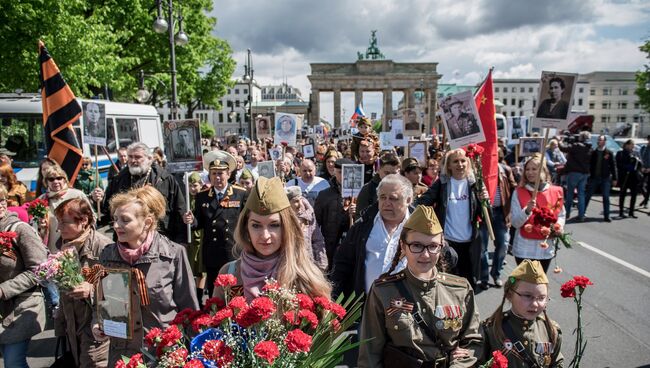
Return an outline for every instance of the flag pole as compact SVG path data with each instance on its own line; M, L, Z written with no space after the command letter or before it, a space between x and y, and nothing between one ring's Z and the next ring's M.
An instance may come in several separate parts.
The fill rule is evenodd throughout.
M94 145L95 166L95 188L96 190L99 186L99 182L100 178L99 176L98 157L98 153L97 144ZM99 220L101 216L100 206L100 202L98 201L96 202L97 212L97 219Z
M188 172L185 172L184 175L185 187L185 191L186 205L187 211L191 211L190 204L189 180L189 176ZM188 244L191 244L192 239L191 238L191 224L187 224L187 234Z

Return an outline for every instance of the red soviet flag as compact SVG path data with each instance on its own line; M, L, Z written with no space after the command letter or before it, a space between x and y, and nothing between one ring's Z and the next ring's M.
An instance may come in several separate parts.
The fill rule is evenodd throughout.
M484 148L484 152L482 155L482 167L483 175L486 187L490 196L491 202L494 198L498 182L498 156L497 152L498 144L497 129L496 124L492 74L491 68L487 77L475 94L475 101L482 125L486 140L478 145Z

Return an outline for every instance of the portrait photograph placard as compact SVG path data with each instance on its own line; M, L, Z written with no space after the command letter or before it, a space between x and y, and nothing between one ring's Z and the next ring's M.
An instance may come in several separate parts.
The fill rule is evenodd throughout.
M419 121L417 111L414 109L406 109L403 111L404 133L408 136L416 137L421 135L421 125Z
M98 321L104 333L109 336L125 339L131 339L133 332L133 319L131 313L132 274L130 269L107 269L108 273L100 282L100 287L96 289L97 311Z
M392 141L395 146L399 146L403 147L406 146L407 138L404 132L403 120L396 119L391 120L391 125Z
M420 165L424 165L427 161L428 145L427 141L423 140L415 140L413 141L409 141L407 147L407 157L409 157L417 159Z
M312 158L315 156L314 152L314 148L313 144L302 145L302 151L305 158Z
M544 138L540 137L522 137L519 141L519 150L520 148L519 156L522 157L530 156L535 153L543 153L543 142Z
M447 138L452 149L461 147L471 143L480 143L485 141L485 137L480 119L477 111L472 92L468 90L445 98L439 103L445 128L447 133Z
M275 175L275 166L274 161L263 161L258 163L257 167L259 176L262 177L269 178L273 178Z
M364 164L343 164L342 167L342 198L351 197L357 197L364 183Z
M106 146L107 138L106 116L105 105L97 102L86 102L82 102L84 128L83 131L83 143L92 144L102 146Z
M393 150L394 148L393 140L393 136L392 132L380 132L379 134L380 146L380 150L384 151L385 150Z
M279 160L282 158L283 151L282 147L274 147L270 149L269 150L270 159L274 161Z
M296 146L296 136L298 129L298 115L294 114L276 113L274 118L276 118L274 126L274 145L281 145L283 142L289 146Z
M199 119L188 119L184 120L171 120L163 122L163 133L165 145L165 153L168 165L168 170L174 173L201 170L202 162L201 141L199 123Z
M571 105L575 91L575 87L578 79L578 74L557 72L543 71L540 80L537 110L536 109L533 125L538 128L547 128L566 129L568 126L568 118L571 111Z
M506 121L506 135L508 140L508 144L518 144L520 139L521 138L527 136L528 128L528 117L524 116L515 116L513 117L508 117Z
M324 136L324 126L322 125L315 125L313 128L313 133L315 136L323 138Z
M271 118L268 116L259 116L255 119L257 139L261 139L270 138L271 136Z

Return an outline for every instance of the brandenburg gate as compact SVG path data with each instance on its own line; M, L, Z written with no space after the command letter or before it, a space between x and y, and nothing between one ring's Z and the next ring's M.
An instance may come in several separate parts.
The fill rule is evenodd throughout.
M310 124L319 121L320 112L319 103L319 92L333 92L334 122L334 127L341 127L341 92L355 92L355 107L359 105L362 101L364 91L381 91L383 95L383 108L382 119L384 132L388 127L387 122L393 117L392 100L393 91L400 91L404 93L404 108L414 108L416 89L423 92L425 132L429 132L435 121L436 101L436 93L438 81L442 76L436 72L437 63L398 63L391 60L385 60L377 47L375 32L373 30L370 44L365 56L358 52L359 59L354 63L311 63L311 73L308 77L311 83L311 112L309 118Z

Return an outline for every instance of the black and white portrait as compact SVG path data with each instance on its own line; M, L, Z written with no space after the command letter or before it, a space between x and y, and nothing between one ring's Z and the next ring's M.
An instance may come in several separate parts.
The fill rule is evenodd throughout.
M418 118L416 110L412 109L405 109L403 114L404 128L407 135L411 136L415 136L421 133L420 123L418 122Z
M427 141L423 140L419 140L417 141L409 141L407 148L407 153L406 157L416 158L420 163L427 163L427 156L428 150Z
M520 150L520 156L523 157L529 156L535 153L541 153L543 144L543 138L539 137L522 137L519 142Z
M282 157L282 148L280 147L274 147L269 150L270 158L275 161L278 160L280 160Z
M105 105L100 103L92 102L82 102L83 109L84 129L83 141L88 144L94 144L104 146L106 145L106 122Z
M270 117L268 116L259 116L255 119L256 127L257 138L261 139L268 138L271 136L271 124Z
M535 117L543 123L542 127L565 128L567 117L571 110L571 104L577 80L577 74L551 72L543 71L540 81L538 102L540 101L537 107ZM556 125L561 123L561 127Z
M257 166L258 170L258 173L260 177L271 178L275 176L275 166L273 161L262 161L264 162L259 162Z
M313 158L314 156L314 148L313 144L306 144L308 145L303 145L302 148L303 154L305 158Z
M185 120L179 120L165 121L163 124L163 133L165 144L165 155L167 158L170 171L175 172L181 172L190 171L201 167L202 163L201 154L201 143L199 124L198 119L189 119Z
M457 148L472 143L480 143L486 140L485 138L479 116L476 107L473 96L471 91L464 91L447 97L440 102L440 107L442 111L442 115L450 144L452 149Z
M518 144L520 139L521 138L527 136L528 126L528 118L524 116L515 116L513 117L508 117L506 124L506 132L508 140L508 144Z
M357 197L364 183L364 165L360 164L343 164L342 167L342 197Z
M323 137L324 135L324 126L320 125L315 125L313 128L313 134L316 136Z
M274 144L279 145L283 143L287 144L289 146L296 146L297 123L297 119L296 115L292 114L281 114L276 114L276 118L274 136Z
M174 148L173 152L175 158L180 159L188 159L194 157L195 153L195 149L193 141L193 131L189 128L180 128L172 133L173 135Z

